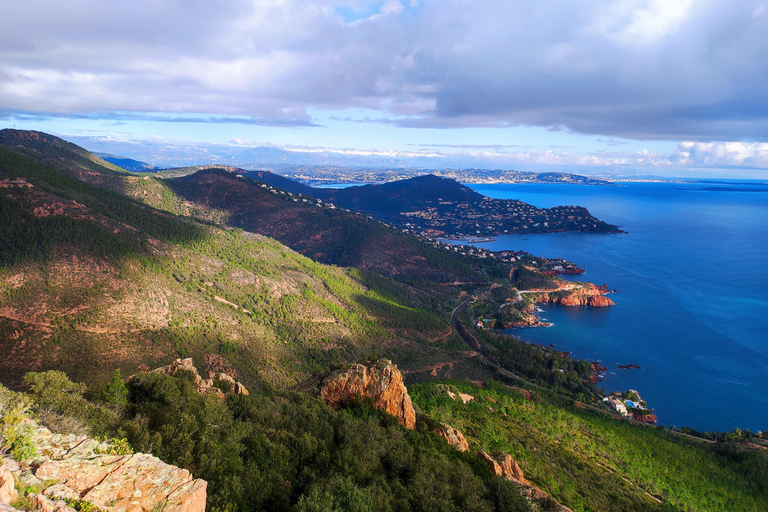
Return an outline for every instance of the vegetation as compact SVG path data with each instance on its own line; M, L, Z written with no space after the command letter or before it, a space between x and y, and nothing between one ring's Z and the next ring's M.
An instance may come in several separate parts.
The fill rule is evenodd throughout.
M460 381L437 381L411 386L410 393L420 412L415 432L402 428L395 419L363 401L334 412L318 399L288 391L264 391L222 399L197 393L185 375L142 374L129 381L125 413L115 416L107 406L72 399L72 390L83 389L51 371L24 380L51 383L45 390L30 388L35 411L51 408L74 417L121 440L116 445L152 453L167 462L186 468L209 482L209 510L329 510L499 510L528 511L536 507L522 497L515 484L493 476L476 454L480 449L495 455L510 454L518 461L528 479L574 511L694 510L699 511L763 511L768 503L768 458L762 450L747 449L733 442L708 444L680 436L669 430L642 426L562 400L546 391L522 391L488 380L483 388ZM471 449L461 454L432 432L442 421L464 432ZM469 403L449 397L460 392L475 397Z
M708 445L670 430L636 425L596 410L598 391L590 382L591 366L561 353L468 325L476 316L502 321L524 314L532 299L528 295L499 312L498 305L517 296L513 289L553 289L555 279L521 268L510 277L510 265L438 249L371 219L311 202L216 169L164 180L127 174L64 142L47 149L36 141L26 152L36 160L0 148L0 179L24 178L33 186L0 188L0 359L5 361L0 381L28 389L24 395L0 387L2 449L23 460L34 456L30 433L21 420L30 406L39 421L55 431L112 439L110 453L150 452L209 481L209 510L385 510L530 510L543 507L523 499L514 483L493 476L476 451L513 455L529 479L575 511L622 510L755 511L768 509L768 460L765 451L748 448L764 440L748 431L704 435L717 442ZM486 383L483 388L458 380L411 385L411 392L419 411L417 430L409 431L365 401L334 412L317 399L283 390L307 375L373 354L392 358L415 384L449 369L453 376ZM190 378L141 372L179 357L193 357L202 370L233 372L252 392L223 399L196 394ZM461 321L478 341L478 358L446 322L460 292L481 295ZM468 453L457 452L433 432L441 421L460 429L471 443ZM524 391L507 387L518 380L501 376L486 361L502 366L526 380ZM460 392L476 396L467 404L449 397ZM71 506L89 511L85 501ZM487 292L491 281L504 284ZM126 383L122 375L139 374Z
M9 188L0 193L0 295L3 304L25 314L21 321L0 317L0 356L16 361L2 376L4 382L17 385L27 368L58 368L83 381L105 383L109 370L103 361L119 359L126 374L135 373L143 363L159 366L175 356L194 357L199 364L210 360L210 369L235 366L247 386L291 383L331 363L376 352L379 344L388 343L394 360L420 367L453 354L436 352L430 346L450 333L447 322L436 316L447 308L446 299L369 271L330 267L301 256L275 241L237 229L223 230L160 213L117 193L77 179L7 150L0 149L0 179L24 177L34 188ZM51 203L76 210L42 217L32 212L38 205L52 210ZM13 352L19 332L23 332L30 348L20 355ZM415 342L406 358L399 345ZM23 285L8 284L14 276L23 276ZM463 348L455 336L450 347ZM46 312L34 317L27 316L37 310Z
M763 450L748 449L732 443L708 444L677 435L668 430L637 425L610 415L592 411L577 402L560 400L544 391L529 391L524 394L499 383L487 382L485 389L460 381L433 382L411 386L410 392L414 401L424 412L461 430L470 442L470 451L483 449L492 454L507 453L517 459L527 478L573 510L644 510L759 511L768 508L768 458ZM476 398L468 404L449 398L443 390L446 383Z

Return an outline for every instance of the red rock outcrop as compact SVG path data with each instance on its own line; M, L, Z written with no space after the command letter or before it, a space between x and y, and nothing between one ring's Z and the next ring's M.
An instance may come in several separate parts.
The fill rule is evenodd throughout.
M500 477L503 476L503 470L500 464L492 457L484 451L480 451L477 456L489 466L491 470L495 475Z
M648 414L643 414L639 412L635 411L633 414L633 419L638 422L650 424L656 424L658 420L656 415L652 413Z
M503 472L504 476L508 479L524 484L530 484L525 478L522 470L516 460L507 454L505 454L499 458L499 463Z
M415 412L410 397L404 384L401 372L389 360L382 360L370 365L354 364L347 370L337 370L324 377L314 377L294 387L294 390L319 396L331 407L338 410L345 406L349 402L363 398L373 398L375 407L396 417L400 423L407 428L414 429L416 421Z
M458 451L463 452L467 451L469 448L467 441L460 431L446 424L443 424L435 430L436 433L447 441L451 446L455 447Z
M549 298L547 302L568 306L581 306L604 307L611 306L615 304L612 300L602 295L591 295L574 294L561 298Z
M512 482L516 483L522 495L534 501L550 500L551 496L525 479L523 472L514 458L507 454L502 455L498 460L494 458L484 451L480 451L477 456L482 460L487 463L493 473L499 477L503 477ZM570 509L556 502L554 510L557 512L572 512Z
M223 398L227 395L220 388L223 382L230 383L226 386L230 389L229 394L235 394L248 395L249 393L245 386L226 373L217 373L209 372L209 379L203 379L194 365L192 357L183 359L177 359L169 365L152 370L155 373L163 373L171 376L175 375L180 371L187 371L192 373L194 377L194 382L197 392L204 394L212 394ZM129 380L135 377L131 376Z

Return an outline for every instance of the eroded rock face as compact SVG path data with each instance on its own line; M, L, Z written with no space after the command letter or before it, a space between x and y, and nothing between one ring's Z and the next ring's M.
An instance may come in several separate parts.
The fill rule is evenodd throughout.
M602 295L577 295L576 294L560 299L550 299L550 302L568 306L580 306L603 307L611 306L616 304L610 299Z
M523 484L530 484L525 478L522 470L516 460L506 453L499 458L499 463L502 469L505 478L516 481Z
M539 501L552 499L550 495L541 489L533 485L524 478L524 475L516 460L507 454L502 455L497 460L484 451L480 451L477 456L485 462L486 462L496 476L503 477L512 482L518 484L521 494L534 501ZM555 512L572 512L570 509L555 501Z
M226 395L221 388L222 383L228 383L227 388L231 389L227 394L233 394L248 395L249 393L245 386L226 373L217 373L209 372L209 379L203 379L199 374L195 366L192 358L186 358L184 359L176 359L172 364L152 370L155 373L162 373L173 376L182 371L187 371L192 373L194 377L194 382L197 392L204 394L212 394L224 398Z
M600 288L590 284L590 285L574 290L572 294L562 298L549 296L549 294L545 294L544 302L546 302L568 306L577 306L606 307L616 304L604 294L608 291L604 288Z
M436 429L435 432L447 441L451 446L455 447L458 451L463 452L467 451L469 448L467 441L461 432L446 424L442 424L442 426Z
M159 504L166 503L164 510L193 511L204 512L207 482L192 479L188 471L164 463L155 457L147 454L124 455L126 456L100 455L86 459L47 460L37 471L36 476L43 480L55 480L75 492L83 499L101 507L106 507L117 512L133 510L150 511ZM172 508L168 507L169 502L177 504Z
M359 364L353 364L347 371L337 370L324 377L310 379L296 386L295 390L319 396L331 407L338 410L345 406L349 402L363 398L373 398L375 407L395 416L402 425L410 429L414 429L416 421L414 408L403 381L402 374L390 361L382 360L377 363L369 365Z
M501 465L492 457L487 453L481 450L478 454L479 458L488 464L492 471L495 475L500 477L503 475L503 471Z

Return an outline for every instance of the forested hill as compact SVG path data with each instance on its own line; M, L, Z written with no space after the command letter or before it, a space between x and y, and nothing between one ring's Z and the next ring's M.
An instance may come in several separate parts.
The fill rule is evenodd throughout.
M521 201L489 198L452 179L429 175L425 175L382 184L348 187L339 189L323 188L313 188L269 172L260 171L246 173L251 177L279 188L323 200L353 211L373 216L402 229L428 236L491 236L508 233L535 233L569 231L621 233L619 227L602 221L592 216L586 208L575 206L564 206L549 208L539 208Z
M488 280L488 272L501 278L509 270L498 263L472 260L421 242L413 236L361 215L340 209L308 197L291 197L281 191L272 191L256 182L219 169L207 169L188 176L163 182L179 197L196 205L202 218L209 215L212 220L217 216L228 225L272 237L317 261L371 270L404 281L425 280L440 283L462 281L483 282Z

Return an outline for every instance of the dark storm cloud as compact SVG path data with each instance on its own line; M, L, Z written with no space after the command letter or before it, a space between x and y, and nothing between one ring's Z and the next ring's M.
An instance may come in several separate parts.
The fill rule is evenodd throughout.
M768 58L768 7L764 0L617 0L528 2L429 0L374 2L342 0L334 4L309 0L236 0L227 2L138 0L127 2L31 0L4 4L0 23L0 108L26 112L48 112L70 115L117 111L211 114L210 121L244 115L248 123L283 126L312 125L310 109L370 108L384 113L368 119L411 127L536 126L623 138L768 141Z

